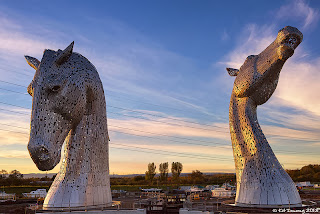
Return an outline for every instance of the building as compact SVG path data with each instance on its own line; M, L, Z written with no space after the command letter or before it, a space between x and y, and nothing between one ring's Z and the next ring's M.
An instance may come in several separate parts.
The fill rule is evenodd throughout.
M217 185L207 185L205 188L205 190L210 191L216 189L214 188L218 188L221 186Z
M237 191L229 189L223 188L216 188L210 192L212 192L212 197L217 197L226 198L235 196L236 192Z
M38 189L34 191L32 191L29 193L22 193L23 196L27 198L45 198L47 194L46 189Z
M15 201L16 200L16 196L15 193L9 194L8 194L4 192L1 192L0 190L0 201L6 201L10 200Z
M304 182L296 182L296 186L300 188L307 187L314 187L314 185L309 182L311 181L306 181Z

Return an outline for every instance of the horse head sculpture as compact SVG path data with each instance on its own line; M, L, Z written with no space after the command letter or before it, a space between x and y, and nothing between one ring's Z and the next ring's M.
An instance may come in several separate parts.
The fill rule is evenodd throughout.
M276 39L264 50L259 55L249 55L240 69L227 68L229 75L236 76L230 101L229 114L229 124L236 170L237 184L237 192L235 202L237 206L254 207L297 207L301 206L301 200L294 183L278 161L260 127L257 116L257 106L266 102L273 94L277 86L280 72L287 59L293 55L294 51L301 42L303 37L302 33L296 28L288 26L279 31Z
M249 55L240 69L226 68L230 76L237 76L235 80L234 85L233 91L237 97L246 97L254 95L254 98L257 104L260 105L266 102L271 96L275 89L277 85L279 74L285 62L289 58L293 55L294 51L301 42L303 38L302 33L296 28L288 26L279 31L276 39L263 51L258 55ZM276 81L271 88L266 83L269 81ZM266 89L268 93L273 92L270 94L260 94L265 92L262 91ZM255 90L259 90L259 92L255 92ZM264 86L259 85L264 83Z
M51 170L58 164L61 158L61 148L66 139L65 156L60 171L50 189L44 203L44 208L63 207L100 206L110 205L111 197L109 175L108 148L108 136L105 99L102 84L95 67L82 55L73 52L73 42L64 50L45 50L41 61L29 56L25 56L28 64L36 70L34 78L28 87L28 92L33 98L32 104L31 127L28 149L33 161L40 170Z

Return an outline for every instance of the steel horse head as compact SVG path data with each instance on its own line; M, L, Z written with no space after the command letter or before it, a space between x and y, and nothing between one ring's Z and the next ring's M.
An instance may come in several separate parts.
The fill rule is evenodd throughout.
M102 84L96 69L85 57L73 51L73 42L64 50L45 50L41 61L29 56L25 56L28 64L36 70L34 78L28 87L28 92L33 98L32 105L31 126L28 150L36 166L41 170L51 170L58 164L61 158L61 148L65 141L64 159L60 170L49 191L44 203L44 208L50 209L54 207L104 206L111 202L111 197L109 175L108 146L108 136L105 98Z

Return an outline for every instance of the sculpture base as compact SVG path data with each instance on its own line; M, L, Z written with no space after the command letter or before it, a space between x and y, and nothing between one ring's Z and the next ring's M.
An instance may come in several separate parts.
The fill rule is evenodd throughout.
M239 203L235 203L235 206L241 207L245 207L260 208L289 208L302 207L302 204L301 203L297 204L247 204Z
M109 208L110 206L105 205L107 206L100 205L102 206L86 206L70 207L43 207L43 211L75 211L92 210L101 210Z
M41 213L45 214L58 213L65 214L69 213L72 214L76 214L91 213L89 214L95 213L116 214L146 214L146 209L137 208L135 209L120 209L119 205L120 205L119 201L113 201L111 205L109 203L109 207L106 203L106 205L87 206L71 207L50 207L44 208L43 205L36 205L38 204L31 205L26 209L34 211L36 213Z

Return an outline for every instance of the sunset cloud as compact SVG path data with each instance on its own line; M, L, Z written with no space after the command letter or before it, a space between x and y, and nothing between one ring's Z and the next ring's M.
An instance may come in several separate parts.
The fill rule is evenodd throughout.
M320 91L320 58L317 58L310 61L302 60L299 62L292 60L287 63L284 68L280 78L280 82L277 93L274 95L279 99L274 101L279 103L283 105L290 105L303 110L307 111L316 115L320 117L320 94L316 92Z
M290 1L290 3L286 5L283 6L278 10L276 15L278 19L286 19L286 20L294 18L298 19L302 21L303 29L304 30L311 27L312 26L316 25L319 20L320 16L319 9L313 8L312 8L308 5L306 1L302 0L297 0L293 1Z

